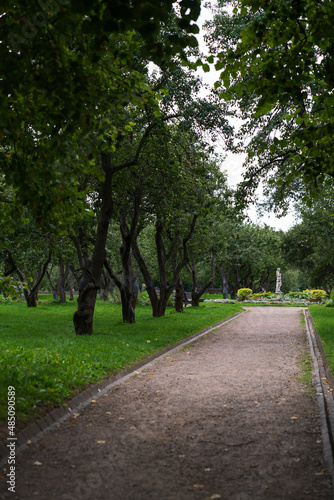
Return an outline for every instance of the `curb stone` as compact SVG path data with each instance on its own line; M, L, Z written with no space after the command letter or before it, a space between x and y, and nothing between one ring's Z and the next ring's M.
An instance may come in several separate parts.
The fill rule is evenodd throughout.
M320 413L321 426L324 457L331 475L332 481L332 499L334 500L334 401L333 397L334 379L330 372L329 366L326 358L321 340L318 333L316 332L313 320L308 310L304 308L304 313L307 335L314 366L313 380L313 384L316 390L317 400Z
M168 354L173 352L193 342L225 324L235 319L246 312L245 310L236 314L198 332L158 351L125 369L114 376L104 380L91 386L76 396L67 403L67 407L60 407L54 410L41 419L31 424L20 432L16 437L16 455L50 430L58 426L65 420L84 408L90 404L92 400L97 399L105 394L112 388L123 383L135 374L142 371L159 360L163 358ZM2 443L0 446L0 466L5 465L9 454L6 444Z

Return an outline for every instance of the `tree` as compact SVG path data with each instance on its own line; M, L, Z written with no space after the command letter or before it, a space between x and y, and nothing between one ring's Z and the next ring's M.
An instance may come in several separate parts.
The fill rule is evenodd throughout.
M123 137L132 131L134 123L127 121L126 109L149 106L159 114L155 92L149 88L147 77L147 62L152 61L166 67L173 64L172 58L178 53L186 62L185 47L198 45L193 34L199 31L193 21L199 16L200 0L182 0L176 13L172 1L150 0L144 3L136 1L117 1L111 4L103 0L96 0L88 4L55 2L55 11L43 10L40 25L36 29L37 15L33 7L20 2L13 5L5 5L1 29L6 38L0 47L1 60L11 72L10 78L3 80L5 103L2 119L4 146L1 151L2 167L8 185L12 186L17 204L28 205L38 223L52 229L78 220L89 206L87 202L88 186L80 190L77 185L83 173L97 179L101 184L98 190L101 200L92 256L82 268L85 276L78 300L78 308L73 319L77 334L91 334L96 296L103 267L109 223L113 211L112 194L112 180L115 173L137 163L143 143L139 143L130 160L120 163L113 156ZM21 35L21 20L24 25L24 40Z
M48 234L42 234L32 226L27 230L26 226L17 227L15 233L9 236L6 240L6 246L2 249L1 253L5 274L16 275L21 282L27 283L23 290L24 295L28 307L37 307L38 294L41 284L51 260L53 247L52 237Z
M334 208L333 187L322 188L322 196L313 203L312 207L308 207L301 203L297 204L297 209L302 221L286 233L283 237L283 249L285 260L292 266L308 276L308 286L318 288L323 288L331 290L334 284L334 255L333 251L334 239L334 235L333 218Z
M240 133L240 148L248 153L247 172L243 188L243 197L247 191L249 198L253 196L253 188L258 185L260 179L264 180L269 188L275 187L273 202L279 210L287 206L281 203L287 195L292 195L303 186L305 199L315 196L318 184L326 174L334 178L333 155L333 131L334 99L333 95L334 69L333 43L331 34L334 17L331 0L294 2L241 0L236 2L220 1L216 17L210 29L211 63L216 56L216 69L221 70L221 80L217 85L223 84L221 96L239 107L245 123ZM245 145L244 138L247 133L250 139ZM227 6L234 7L233 14Z
M193 34L199 31L194 23L200 12L200 0L180 0L178 14L175 14L172 0L125 1L117 0L111 3L104 0L88 2L57 0L47 0L34 3L4 1L1 9L0 48L1 74L6 76L1 79L3 105L1 109L1 141L4 146L0 153L1 168L5 175L7 184L13 186L17 201L27 205L43 225L57 222L57 212L61 212L65 218L71 214L77 195L74 185L77 177L85 168L96 173L92 159L100 156L101 144L106 151L114 145L106 143L123 133L116 122L126 104L141 105L143 100L142 91L147 88L142 72L137 70L136 58L166 66L177 53L186 59L184 49L188 46L197 46L197 41ZM78 144L83 141L90 150L87 160L83 154L78 161ZM168 30L172 17L175 28Z

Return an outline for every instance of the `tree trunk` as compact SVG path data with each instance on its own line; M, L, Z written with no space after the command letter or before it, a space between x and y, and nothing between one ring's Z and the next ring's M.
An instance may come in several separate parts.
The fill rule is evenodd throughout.
M102 153L101 157L102 161L102 166L105 176L102 186L101 195L102 203L98 223L94 248L92 259L88 269L87 266L83 269L87 278L87 283L79 292L77 311L74 313L73 320L75 331L77 335L93 334L93 319L97 293L100 286L100 280L105 257L105 250L110 219L112 214L112 175L111 158L110 154L106 154Z
M28 308L29 307L37 307L38 303L38 291L34 291L36 292L33 292L25 294L25 296Z
M64 303L66 302L66 298L65 279L65 272L64 263L62 258L60 255L59 260L59 271L58 290L60 301L60 303Z
M36 279L31 288L27 290L24 290L24 296L26 300L28 307L37 307L38 301L38 294L41 283L47 271L47 268L51 260L52 252L52 247L50 247L49 253L47 259L44 263L40 263ZM7 257L7 261L12 263L13 266L15 266L15 271L19 277L20 281L24 281L23 274L17 266L11 254Z
M132 243L133 254L137 262L142 273L146 288L147 293L148 293L151 304L153 317L159 317L159 299L155 289L154 284L149 271L143 258L138 247L136 240L133 240Z
M231 269L231 265L229 262L228 267L227 275L224 271L223 264L223 262L221 262L218 266L217 264L217 269L219 270L222 280L222 287L223 297L224 299L228 299L228 298L229 278Z
M211 275L208 281L205 282L201 287L197 287L197 280L196 265L194 259L192 259L192 267L187 269L190 271L192 278L192 307L198 307L200 298L206 290L210 287L214 280L215 276L215 266L213 253L213 249L211 247L210 251L211 269Z
M86 286L85 290L80 294L77 300L78 304L77 310L73 316L73 321L76 335L91 335L93 332L93 318L95 306L97 291L97 287L92 286L92 289Z
M236 264L236 281L235 285L236 287L235 294L241 288L240 283L240 265L237 261Z
M176 312L183 312L183 303L184 289L182 281L180 279L175 288L176 293L175 294L175 303L174 305Z

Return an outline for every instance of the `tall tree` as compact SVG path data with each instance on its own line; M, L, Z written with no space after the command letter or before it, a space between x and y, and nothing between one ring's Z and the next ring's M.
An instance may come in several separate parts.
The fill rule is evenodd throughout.
M221 96L238 106L245 121L240 134L240 150L248 152L247 170L244 184L243 197L247 193L252 198L253 189L261 179L275 188L273 201L279 209L284 209L284 198L299 189L301 182L306 188L305 199L316 195L318 183L326 174L334 178L333 153L333 124L334 108L333 87L334 79L333 38L331 34L334 16L331 0L272 1L260 0L221 1L208 35L212 54L210 61L215 61L217 70L221 71ZM246 133L250 138L245 145Z

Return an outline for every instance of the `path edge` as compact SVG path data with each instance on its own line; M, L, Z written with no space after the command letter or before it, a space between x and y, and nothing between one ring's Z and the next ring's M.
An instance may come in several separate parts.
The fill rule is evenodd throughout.
M332 499L334 500L334 413L333 384L334 380L330 372L329 366L325 355L320 337L315 328L313 320L308 309L303 309L307 336L314 367L313 378L313 386L315 387L320 414L323 450L325 460L328 468L331 473L332 485Z
M105 394L114 387L123 383L131 377L147 368L167 355L188 345L216 329L217 329L248 311L245 309L219 322L185 338L172 345L167 346L151 355L124 369L117 374L92 385L67 402L67 407L62 406L52 411L44 417L34 422L21 431L16 437L15 442L16 442L15 453L16 455L31 444L39 439L46 433L52 429L59 426L62 422L80 411L93 401ZM9 449L4 443L0 443L0 466L6 465L9 454Z

